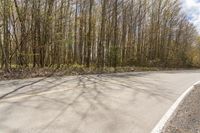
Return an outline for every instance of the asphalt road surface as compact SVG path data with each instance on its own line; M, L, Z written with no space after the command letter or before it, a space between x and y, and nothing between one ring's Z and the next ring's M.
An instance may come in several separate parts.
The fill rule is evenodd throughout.
M0 81L0 132L3 133L149 133L154 127L170 107L183 92L194 83L200 80L200 71L182 71L160 72L148 72L126 73L119 74L97 75L76 76L51 78L40 78L24 80Z

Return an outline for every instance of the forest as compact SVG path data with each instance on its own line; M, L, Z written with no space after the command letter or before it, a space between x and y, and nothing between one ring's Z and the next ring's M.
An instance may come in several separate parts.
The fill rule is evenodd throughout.
M0 63L1 69L8 72L13 69L24 68L59 68L64 66L77 65L83 66L87 68L93 67L97 68L114 67L138 66L153 67L172 67L176 68L191 67L200 67L200 38L195 26L189 21L187 15L182 11L181 0L0 0Z

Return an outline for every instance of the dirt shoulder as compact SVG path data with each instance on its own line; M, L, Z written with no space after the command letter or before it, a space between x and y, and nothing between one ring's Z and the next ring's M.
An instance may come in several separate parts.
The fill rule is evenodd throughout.
M200 96L200 85L196 85L192 91L186 97L181 103L175 112L166 125L163 130L162 133L200 133Z
M67 66L69 67L53 68L34 68L28 69L30 68L14 69L10 70L10 72L5 72L2 70L0 70L0 80L20 79L31 78L41 77L60 76L67 76L76 75L95 74L117 73L126 72L133 72L150 71L154 71L173 70L184 70L184 67L183 69L179 68L167 68L149 67L119 67L115 68L111 67L107 67L103 69L99 69L94 67L88 68L81 66ZM191 70L193 70L192 68Z
M33 78L41 77L60 76L69 76L78 75L97 74L105 74L116 73L131 72L135 72L154 71L162 71L181 70L200 70L197 68L192 68L188 69L184 68L170 68L152 67L134 67L136 66L130 67L119 67L115 68L111 67L105 67L104 69L100 69L93 67L88 68L81 66L64 66L66 67L56 68L49 67L43 68L29 68L13 69L9 71L11 72L6 72L2 70L0 70L0 80L22 79Z

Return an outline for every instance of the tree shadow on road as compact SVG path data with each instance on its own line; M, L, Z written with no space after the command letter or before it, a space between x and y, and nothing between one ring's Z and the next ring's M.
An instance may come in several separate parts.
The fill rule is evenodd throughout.
M61 93L57 93L55 98L49 95L35 95L26 97L26 101L22 100L18 103L10 101L1 101L7 103L11 106L9 110L11 110L12 106L15 108L15 104L18 104L19 106L23 106L23 103L28 103L30 98L31 102L35 101L38 102L38 106L34 106L39 112L44 105L45 107L45 111L50 111L56 109L52 107L55 105L60 106L58 113L47 120L44 127L40 130L42 132L49 128L53 125L70 109L79 116L80 121L73 126L72 133L78 133L81 126L87 119L92 111L96 115L102 115L104 114L97 114L100 112L94 112L97 110L103 110L107 113L103 115L108 115L113 119L116 117L114 111L122 111L121 113L123 116L123 108L117 110L113 107L109 105L113 104L118 105L128 104L125 102L130 102L134 107L134 104L137 100L137 95L141 94L145 94L147 98L154 98L161 102L163 99L172 100L173 96L177 94L165 88L161 88L156 84L161 81L158 79L151 79L145 76L151 73L130 73L128 74L121 74L97 75L91 75L77 76L70 79L66 78L59 78L49 81L45 81L46 78L41 79L28 84L22 86L0 97L0 101L1 100L22 89L33 86L40 82L44 82L43 89L37 91L33 88L20 94L28 94L34 92L38 93L45 92L51 90L55 90L55 87L70 84L72 80L75 84L70 90L65 90ZM124 93L130 96L128 98L124 97L120 97L120 93ZM143 82L136 77L144 77L145 79ZM130 115L134 119L138 119L134 115ZM52 106L46 106L44 104L51 104ZM83 110L79 110L80 106L84 108ZM33 107L27 106L28 109ZM37 101L37 96L40 100ZM63 79L59 82L57 81ZM15 94L11 96L16 96ZM154 84L151 82L154 81ZM59 96L62 95L62 98Z

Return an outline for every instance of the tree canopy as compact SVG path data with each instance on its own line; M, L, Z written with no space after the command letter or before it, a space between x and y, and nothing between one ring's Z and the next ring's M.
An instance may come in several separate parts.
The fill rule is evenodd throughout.
M196 65L200 64L197 38L198 34L194 26L188 20L186 16L181 9L181 5L179 0L95 0L1 0L0 5L0 51L1 67L6 70L10 70L13 66L18 67L46 67L76 64L83 65L87 67L94 66L100 68L106 67L129 66L150 66L173 67L180 67Z

